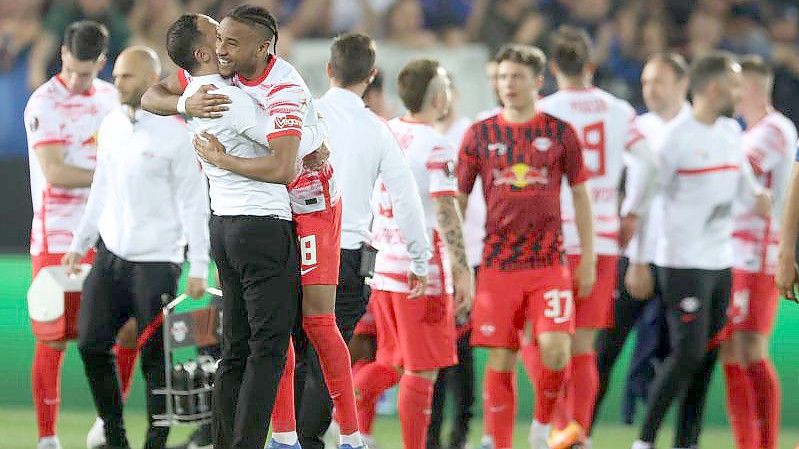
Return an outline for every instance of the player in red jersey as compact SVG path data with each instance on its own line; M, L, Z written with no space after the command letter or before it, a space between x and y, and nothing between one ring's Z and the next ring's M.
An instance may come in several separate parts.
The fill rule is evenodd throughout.
M734 242L733 296L729 309L727 326L733 333L720 349L726 375L728 410L738 449L776 449L780 423L780 384L768 353L768 343L776 314L779 295L774 278L780 232L777 216L781 214L798 132L791 121L772 108L770 98L773 82L773 73L762 59L753 57L741 61L743 80L742 95L736 110L745 120L747 127L743 137L743 148L760 183L771 191L774 204L771 216L765 217L755 214L751 208L738 205L734 210Z
M514 372L521 339L534 340L540 349L542 365L536 387L535 418L531 426L530 439L532 449L546 448L554 406L566 379L566 366L571 354L571 339L575 329L573 281L580 296L590 293L595 280L595 264L591 203L586 183L588 174L583 165L582 150L576 133L570 124L537 110L536 99L543 82L546 58L541 50L530 46L513 45L502 48L495 58L498 64L498 91L503 107L500 114L474 124L466 134L460 151L458 171L460 197L463 207L478 175L482 178L488 213L484 252L472 316L472 345L490 348L484 384L484 422L495 449L511 448L516 405ZM560 194L564 176L571 188L582 257L572 280L563 246Z
M109 32L97 22L83 21L73 23L66 30L61 51L62 71L33 92L26 107L24 116L29 150L32 198L34 213L31 232L31 257L33 278L43 267L58 266L68 249L87 202L96 160L96 137L102 118L119 105L118 94L113 85L97 79L97 75L104 65ZM60 449L61 445L56 435L56 423L60 401L60 375L66 341L40 341L36 342L32 370L32 390L38 425L40 449ZM118 343L114 348L123 391L128 392L136 356L136 321L129 321L118 335ZM89 252L82 262L91 263L95 253ZM101 431L102 420L94 425Z
M326 162L314 169L299 168L297 178L286 183L300 246L301 262L303 329L317 352L328 389L336 409L336 419L340 426L342 447L361 448L363 444L359 431L348 349L336 324L334 312L339 270L341 219L341 202L333 180L332 166ZM246 92L260 105L273 123L268 139L270 149L274 154L297 155L303 125L317 119L310 92L297 71L286 61L271 53L277 38L277 29L274 17L265 8L243 5L231 11L220 23L217 31L216 50L221 75L230 77L233 84ZM183 70L176 75L151 88L142 100L143 107L151 112L169 114L185 107L185 112L198 117L214 117L225 108L226 97L210 94L203 88L190 97L178 97L183 91L190 76ZM289 344L285 366L275 401L272 417L273 432L270 448L299 448L294 406L294 346ZM218 167L258 181L274 182L273 173L277 157L241 158L226 154L223 147L213 136L207 135L210 145L200 143L201 156Z
M631 234L621 236L621 219L634 223L654 192L656 157L635 124L636 112L630 104L593 85L594 67L591 62L591 39L583 29L562 25L552 36L550 69L557 81L559 91L540 100L538 106L540 110L566 121L578 131L583 147L585 165L590 177L589 190L591 194L595 234L595 251L597 255L597 281L589 295L576 297L576 331L572 347L569 383L558 406L559 415L549 442L552 449L566 449L586 439L586 433L590 427L599 386L595 342L599 330L612 327L614 291L616 287L618 256ZM564 244L572 270L578 266L580 255L571 197L565 192L561 192ZM619 213L619 189L625 164L638 169L638 176L627 177L627 186L638 194L626 196ZM534 346L521 350L527 366L536 366L539 362ZM534 379L539 376L529 373Z

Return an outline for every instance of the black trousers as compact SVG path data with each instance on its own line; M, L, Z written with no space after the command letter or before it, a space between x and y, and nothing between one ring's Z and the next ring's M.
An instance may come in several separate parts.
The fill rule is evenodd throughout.
M84 283L82 302L79 314L79 349L98 415L104 421L106 438L110 446L123 448L128 446L123 420L123 407L119 380L114 357L111 351L120 327L131 317L136 317L139 335L160 312L162 307L161 297L164 292L174 297L181 269L178 265L170 262L131 262L114 255L100 242L94 264ZM149 427L146 436L145 449L160 449L165 447L169 427L152 427L152 415L165 413L165 396L151 394L152 389L163 388L165 383L163 337L161 330L155 332L141 349L140 360L147 387L147 407Z
M608 329L604 329L599 332L596 345L597 355L597 364L599 376L599 388L597 396L593 422L596 422L600 410L600 406L608 390L614 365L617 361L624 347L627 340L648 307L662 307L660 303L660 289L656 283L653 298L646 300L640 300L632 297L624 285L624 280L630 261L624 257L619 260L617 279L617 287L618 295L614 302L614 326ZM655 267L651 265L652 275L656 277Z
M436 449L441 447L441 430L443 423L443 415L447 392L448 388L453 396L453 423L450 432L448 447L452 449L463 449L467 441L469 429L469 424L473 415L472 408L474 401L474 365L470 340L471 332L469 331L460 336L457 341L458 364L445 368L439 372L434 387L430 426L428 427L427 449Z
M672 351L659 370L650 390L647 411L639 438L646 442L654 442L661 424L672 402L678 399L678 414L674 447L691 447L697 445L702 428L706 398L717 356L718 349L708 350L708 343L725 325L732 280L730 269L716 270L680 269L657 267L657 277L666 311L667 321Z
M223 323L222 356L216 375L213 405L213 440L215 449L259 449L264 447L279 381L284 367L289 336L299 307L299 264L296 240L292 223L275 217L235 216L213 216L210 224L212 256L218 267L223 296Z
M296 371L297 413L299 438L303 449L324 449L324 444L322 438L332 420L332 401L323 377L318 357L312 345L307 343L307 339L299 338L297 347L299 356ZM349 342L358 322L365 312L369 297L369 289L359 271L361 260L360 250L352 250L342 249L339 282L336 299L335 312L337 324L345 342Z

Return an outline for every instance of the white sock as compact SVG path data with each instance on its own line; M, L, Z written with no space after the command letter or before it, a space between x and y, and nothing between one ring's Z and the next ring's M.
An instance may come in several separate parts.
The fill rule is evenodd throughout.
M548 432L550 429L550 424L545 424L533 419L531 426L531 431L536 432L544 431L545 430Z
M354 448L357 448L363 446L363 440L361 436L360 432L357 431L349 435L345 435L341 434L339 437L339 441L340 445L348 444Z
M636 440L633 444L631 448L632 449L653 449L653 445L652 443L648 443L640 440Z
M272 432L272 439L278 443L289 445L293 445L298 443L298 435L296 431L289 432Z
M58 437L54 435L51 436L41 437L39 440L40 443L57 442L58 441Z

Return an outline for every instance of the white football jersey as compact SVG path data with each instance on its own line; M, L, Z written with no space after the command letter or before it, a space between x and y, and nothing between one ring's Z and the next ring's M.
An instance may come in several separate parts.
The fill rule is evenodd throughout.
M433 255L429 262L429 271L426 295L439 295L443 293L453 293L449 256L437 231L436 207L433 200L440 196L455 196L457 192L457 183L455 175L455 164L456 152L443 135L427 124L409 121L403 118L397 118L388 122L409 164L422 198L426 226L432 243ZM387 190L381 181L375 191L373 202L374 216L372 244L379 250L376 261L375 275L372 280L372 287L379 290L408 293L407 278L411 261L407 253L405 240L393 216L392 202Z
M794 144L797 139L797 130L793 123L779 112L772 111L758 122L749 126L743 136L743 149L760 184L771 192L773 204L771 217L766 218L755 214L745 202L737 202L734 211L734 224L733 239L735 259L734 267L743 271L774 274L777 262L781 215L794 158Z
M700 122L690 114L672 121L664 132L664 136L658 151L661 164L660 188L662 196L662 228L658 235L654 263L662 267L715 270L733 267L732 221L733 203L747 196L751 197L763 190L757 184L748 161L742 149L742 132L737 122L729 118L719 118L711 125Z
M645 214L641 214L639 218L642 222L640 227L647 229L647 233L643 236L638 233L634 234L627 247L625 253L631 262L644 263L651 263L654 257L657 240L662 224L662 196L657 191L651 201L650 205ZM662 149L661 142L664 136L664 132L668 124L680 118L691 114L691 108L689 104L685 103L678 114L668 122L663 120L660 116L652 112L645 113L637 117L636 122L637 128L645 137L650 147L656 152ZM641 184L627 182L625 186L626 196L639 195L632 190ZM633 171L628 171L630 177Z
M94 169L96 164L97 134L104 116L119 106L118 93L114 86L107 82L95 79L90 90L82 94L71 95L60 75L56 75L34 91L29 99L24 114L28 145L33 213L30 254L35 255L43 253L64 253L68 251L74 232L82 217L91 188L63 188L49 185L43 173L35 151L41 145L55 144L64 145L64 164L86 169Z
M597 255L619 255L619 189L624 164L625 150L629 150L631 156L650 151L645 144L643 137L635 125L635 111L628 103L596 87L582 89L563 89L538 101L536 108L571 124L580 138L583 149L583 162L590 177L588 184L591 194L595 236L594 248ZM570 254L580 254L580 246L571 191L565 185L561 190L561 200L565 250ZM645 148L638 148L643 143Z

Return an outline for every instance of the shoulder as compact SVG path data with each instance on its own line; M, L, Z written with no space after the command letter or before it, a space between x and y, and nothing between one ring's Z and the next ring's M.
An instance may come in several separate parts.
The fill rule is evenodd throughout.
M46 110L57 103L61 96L51 79L47 82L35 89L29 98L26 107L26 114L28 111L41 110Z

